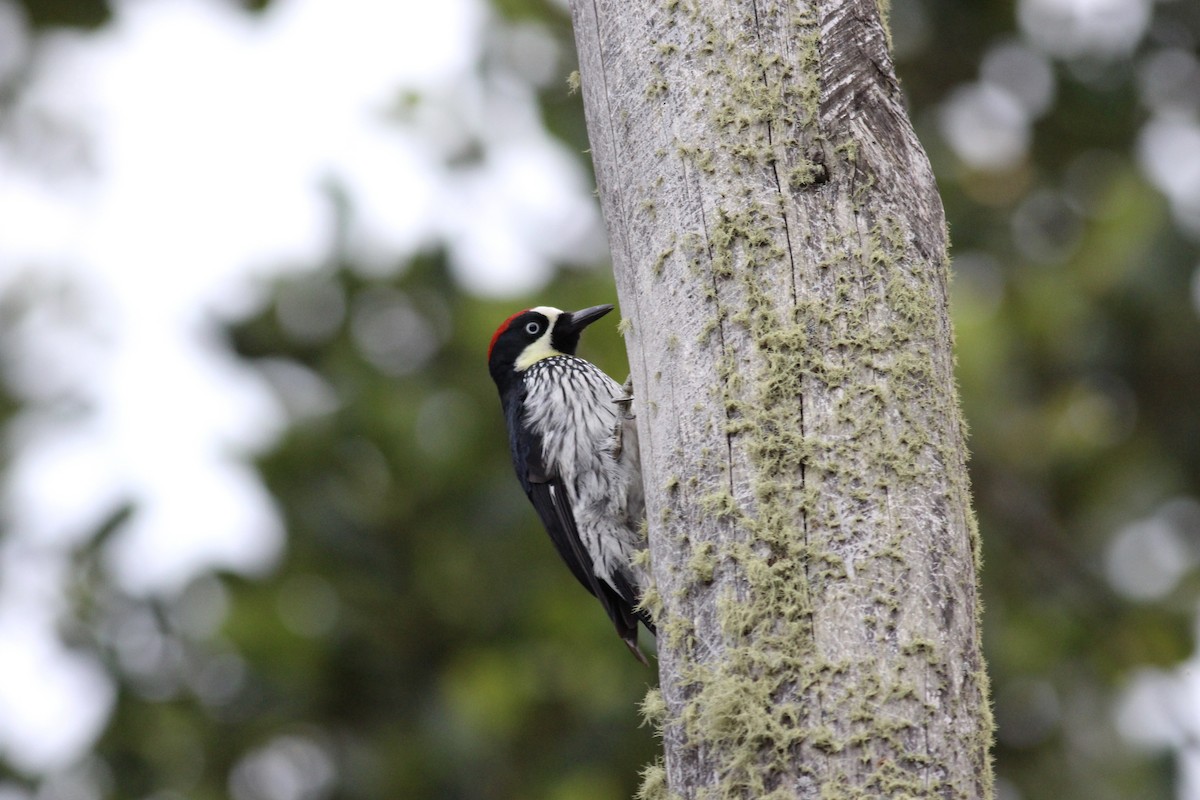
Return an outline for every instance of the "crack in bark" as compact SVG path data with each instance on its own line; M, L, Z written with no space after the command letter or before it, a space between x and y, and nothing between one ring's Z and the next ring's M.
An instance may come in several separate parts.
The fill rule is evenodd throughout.
M621 139L617 134L615 125L612 98L608 82L609 68L605 58L605 44L600 25L601 16L596 0L591 0L592 15L601 69L602 92L605 99L606 117L609 130L608 143L612 165L622 165L619 150ZM618 179L612 182L613 186L605 187L616 195L616 206L620 209L623 225L628 216L623 189L624 182ZM638 344L638 357L643 378L648 378L647 358L645 348L645 338L640 330L635 330L634 335ZM645 438L645 453L642 458L653 457L654 449L653 425L646 424L645 428L648 434ZM633 261L628 238L618 237L624 246L625 261L632 266ZM642 319L640 304L640 291L633 293L634 307L634 319ZM644 393L647 389L634 386L635 403L639 391ZM649 414L648 406L645 413Z

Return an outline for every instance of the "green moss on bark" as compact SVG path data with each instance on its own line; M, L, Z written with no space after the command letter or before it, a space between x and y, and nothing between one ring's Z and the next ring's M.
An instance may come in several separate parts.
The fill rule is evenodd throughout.
M714 444L694 460L704 478L684 492L673 478L657 529L672 531L686 557L666 606L692 610L658 617L661 641L681 651L679 693L654 708L716 772L706 796L725 798L793 797L798 785L816 786L821 797L902 796L975 797L975 778L941 770L924 734L946 714L964 716L947 702L980 703L966 714L986 717L970 748L985 754L990 740L984 666L974 665L975 691L950 685L946 652L922 635L912 636L902 592L925 556L912 550L912 517L889 518L892 497L934 487L944 470L961 477L960 417L950 377L934 345L943 344L945 252L918 252L909 221L879 208L876 176L860 142L848 137L829 142L820 127L820 31L816 17L771 3L757 4L753 18L707 19L695 2L668 0L662 5L677 25L672 42L657 42L644 100L688 94L687 110L706 123L659 160L683 162L690 177L722 187L706 197L703 225L674 232L649 265L655 277L684 266L701 287L709 313L692 345L720 348L712 396L724 416L705 426ZM820 646L815 613L823 598L849 596L879 654L832 664ZM678 521L698 518L720 523L729 535L710 540L680 533ZM666 771L659 763L647 768L640 797L666 798ZM853 768L818 769L800 757L817 753L852 756ZM697 609L713 605L719 638L698 639ZM676 78L671 65L681 59L707 79L692 86ZM947 503L968 509L966 478L954 477ZM787 62L758 43L768 32L789 42ZM822 399L820 426L804 418L813 397ZM972 518L968 526L976 565L979 539ZM804 223L796 224L797 197L803 195Z

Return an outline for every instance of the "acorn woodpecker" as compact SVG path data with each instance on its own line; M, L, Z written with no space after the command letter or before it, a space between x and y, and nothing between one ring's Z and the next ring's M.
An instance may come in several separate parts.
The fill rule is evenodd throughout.
M488 352L489 371L498 388L509 436L512 461L517 477L548 532L557 551L583 586L599 599L624 642L642 663L647 663L637 644L637 624L640 620L653 634L655 625L644 609L638 608L645 582L644 570L631 562L634 554L645 546L640 531L645 511L637 437L629 393L593 364L574 355L583 329L612 310L613 305L600 305L572 312L544 306L518 312L502 323L493 335Z

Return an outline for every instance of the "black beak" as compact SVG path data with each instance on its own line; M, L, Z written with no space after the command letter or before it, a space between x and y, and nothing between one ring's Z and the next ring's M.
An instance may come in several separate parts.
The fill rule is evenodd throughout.
M614 306L610 304L603 304L563 314L558 324L562 326L566 322L565 332L569 334L578 334L589 325L613 310Z
M612 304L604 304L572 312L564 312L555 323L552 339L552 347L559 352L574 356L583 329L613 309Z

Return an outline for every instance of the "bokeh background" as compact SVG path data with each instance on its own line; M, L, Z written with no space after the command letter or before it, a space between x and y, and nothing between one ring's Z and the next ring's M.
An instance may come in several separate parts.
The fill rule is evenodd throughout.
M0 800L432 798L629 798L657 747L636 706L655 676L627 656L600 610L559 564L512 477L484 351L494 326L515 309L543 303L569 308L615 300L590 169L580 98L567 89L575 58L563 0L270 0L0 0ZM892 0L891 25L898 70L943 192L954 248L953 304L962 399L971 428L973 486L985 545L985 642L995 693L1001 799L1200 798L1200 145L1200 2L1177 0ZM615 324L589 329L585 353L620 380L627 370Z

